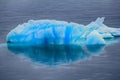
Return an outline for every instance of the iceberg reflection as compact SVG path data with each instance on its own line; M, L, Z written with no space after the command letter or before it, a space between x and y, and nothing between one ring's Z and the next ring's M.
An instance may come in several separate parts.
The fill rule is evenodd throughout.
M84 46L68 45L48 45L44 46L46 45L42 46L44 45L38 46L30 46L26 45L12 44L8 43L7 45L9 50L15 54L17 54L15 55L21 54L30 59L31 61L40 63L50 65L56 65L60 64L69 63L75 61L88 59L90 57L95 55L96 54L100 54L98 53L105 47L102 45L98 45L94 46L96 45L90 46ZM91 53L96 53L94 54Z

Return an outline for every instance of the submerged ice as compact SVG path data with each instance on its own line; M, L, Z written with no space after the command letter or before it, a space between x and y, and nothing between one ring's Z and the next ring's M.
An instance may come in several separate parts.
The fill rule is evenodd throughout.
M116 36L120 36L120 28L115 28L109 27L104 24L103 25L104 19L104 17L100 18L97 18L96 21L94 21L87 25L83 25L71 22L69 23L64 21L48 20L30 20L26 23L21 24L19 25L14 29L9 32L7 36L7 42L13 43L30 44L34 45L43 44L55 44L59 45L64 44L68 44L85 45L100 45L105 44L107 43L106 39L110 39L116 37Z
M33 62L53 66L53 65L57 65L68 64L72 62L75 62L84 60L88 60L94 56L96 56L100 55L102 50L103 50L105 46L103 45L94 45L86 46L82 47L84 46L70 45L57 45L43 46L45 47L41 46L30 46L15 44L9 44L8 42L7 46L8 50L9 50L14 54L22 58L24 57L24 59L29 60Z

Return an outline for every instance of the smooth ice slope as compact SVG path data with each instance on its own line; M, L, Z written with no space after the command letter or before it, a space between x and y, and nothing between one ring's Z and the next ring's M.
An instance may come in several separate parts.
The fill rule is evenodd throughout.
M15 43L26 44L38 45L41 44L55 44L59 45L68 44L87 45L97 45L106 44L105 39L108 38L113 38L117 36L120 36L120 28L111 28L103 24L104 20L104 17L100 18L97 18L97 20L85 26L86 25L83 25L71 22L69 23L64 21L48 20L30 20L26 23L19 25L14 29L9 32L7 36L7 42Z

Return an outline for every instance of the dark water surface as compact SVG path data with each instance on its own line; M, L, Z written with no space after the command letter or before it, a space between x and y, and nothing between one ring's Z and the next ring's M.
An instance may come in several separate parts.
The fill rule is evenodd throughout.
M6 44L1 44L6 42L5 38L7 34L11 29L15 28L18 24L23 24L21 23L26 22L30 19L36 19L34 20L44 19L49 19L62 20L70 22L74 22L82 24L87 24L94 20L98 17L106 17L105 24L111 27L120 27L120 0L0 0L0 53L0 80L120 80L120 40L116 43L102 47L102 51L100 47L100 52L100 53L93 52L98 49L93 50L89 46L89 48L84 47L73 50L73 48L66 47L59 51L58 48L56 51L52 50L53 51L46 50L48 51L41 49L32 47L26 47L18 48L16 49L7 47ZM86 52L88 49L88 52L92 51L93 54L87 53ZM55 64L58 62L57 64L60 62L60 66ZM36 54L36 53L40 53L41 54ZM61 64L61 62L63 63L65 64ZM49 51L51 54L50 56ZM36 57L39 56L41 57Z

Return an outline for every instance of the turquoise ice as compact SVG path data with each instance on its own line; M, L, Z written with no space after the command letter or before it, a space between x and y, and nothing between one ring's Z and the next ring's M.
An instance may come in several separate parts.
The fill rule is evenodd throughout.
M44 47L42 46L27 46L15 44L7 44L8 50L12 52L14 54L22 58L24 57L27 60L29 60L33 62L40 63L47 65L57 65L68 64L72 62L75 62L84 60L88 60L94 56L97 56L101 54L101 51L103 51L105 46L103 45L84 46L83 48L83 46L69 45L52 45Z
M29 44L33 45L46 44L50 44L63 45L67 44L80 45L102 45L107 43L107 40L105 39L111 39L117 36L120 36L120 28L114 28L106 26L103 22L104 22L104 17L100 18L97 18L96 21L94 21L87 25L84 25L72 22L69 23L65 21L47 20L30 20L26 23L21 24L19 25L14 29L9 32L6 39L8 43L9 42L12 43Z

